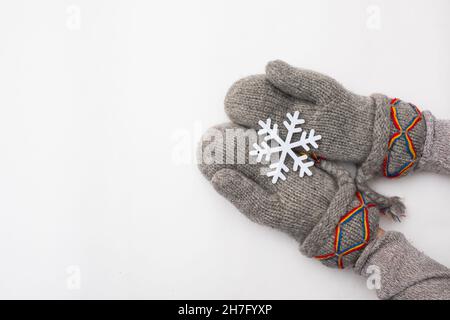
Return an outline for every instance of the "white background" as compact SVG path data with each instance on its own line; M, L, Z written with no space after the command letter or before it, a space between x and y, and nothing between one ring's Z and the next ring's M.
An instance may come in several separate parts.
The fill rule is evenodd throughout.
M0 1L0 298L257 298L278 299L327 298L350 299L375 298L375 292L366 289L365 280L349 271L332 270L302 256L295 242L279 232L251 223L213 189L195 167L194 150L200 134L210 126L227 120L222 103L227 90L240 77L263 72L266 61L279 58L295 65L327 73L355 92L365 94L380 92L410 101L442 118L450 118L450 2L446 0L423 1L349 1L113 1L109 0ZM399 225L383 220L383 228L400 230L419 248L449 267L450 215L449 202L450 178L428 174L419 174L402 180L374 182L374 186L385 193L404 197L410 216Z

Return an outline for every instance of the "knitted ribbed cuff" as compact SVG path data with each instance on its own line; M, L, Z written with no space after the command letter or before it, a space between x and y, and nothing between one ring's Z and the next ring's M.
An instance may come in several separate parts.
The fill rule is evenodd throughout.
M367 180L377 175L384 175L385 177L392 178L403 176L412 170L417 164L423 151L426 137L426 126L421 111L413 104L404 102L398 99L391 99L383 95L375 94L371 96L374 99L376 110L372 149L367 159L361 166L358 175L360 181Z
M345 176L337 179L338 190L334 198L331 200L329 208L301 245L300 251L307 256L315 258L319 260L327 266L341 269L353 266L365 246L372 240L373 236L378 228L379 218L379 210L364 194L356 190L354 182L350 177ZM328 171L328 162L322 161L320 165L323 170Z
M422 156L418 165L417 170L433 172L440 174L450 174L450 120L437 120L429 111L425 111L423 114L426 124L426 138Z

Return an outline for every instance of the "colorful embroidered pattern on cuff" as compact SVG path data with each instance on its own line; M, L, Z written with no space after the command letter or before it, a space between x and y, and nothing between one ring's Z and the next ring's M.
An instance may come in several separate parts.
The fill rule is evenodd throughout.
M356 196L360 202L358 206L354 208L343 216L339 221L335 229L334 252L327 254L314 257L319 260L336 259L336 262L339 269L344 269L343 261L343 257L351 253L361 249L366 246L370 238L369 213L368 209L376 205L372 203L368 203L363 195L357 191ZM349 246L345 247L342 245L343 241L342 237L343 231L347 223L360 216L362 232L361 235L361 240Z
M383 172L384 176L390 178L394 178L399 177L405 174L414 164L417 158L417 156L413 141L409 135L410 131L422 120L422 114L420 110L413 104L409 103L410 106L417 114L404 129L399 122L396 105L401 101L396 98L391 100L390 108L391 120L397 130L391 137L389 141L388 148L388 152L384 160L383 167ZM391 155L392 147L403 138L405 142L405 146L411 159L401 166L398 170L391 172L389 171L389 167L391 160Z

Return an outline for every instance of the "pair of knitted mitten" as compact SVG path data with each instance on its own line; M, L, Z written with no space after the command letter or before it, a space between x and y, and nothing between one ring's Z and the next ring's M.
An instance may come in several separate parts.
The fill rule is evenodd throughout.
M359 167L356 179L357 186L384 211L396 216L402 215L404 206L397 197L387 198L368 188L366 182L374 176L381 175L391 178L402 176L417 169L450 174L450 122L435 119L430 112L422 113L419 108L408 102L378 94L367 97L354 94L330 77L311 71L295 68L282 61L269 62L266 68L266 74L247 77L235 83L228 92L225 102L225 109L232 122L251 128L257 128L259 120L270 118L275 122L281 122L287 112L299 111L306 122L304 128L308 130L313 128L322 135L318 155L326 159L354 162Z
M397 197L387 198L370 189L366 183L372 176L383 175L390 178L399 177L415 170L425 170L450 175L450 122L436 119L430 112L423 112L413 104L379 94L367 97L354 94L330 77L311 71L294 68L281 61L273 61L266 66L266 74L247 77L235 83L228 92L225 102L225 109L233 124L223 125L210 129L203 139L199 149L200 169L217 190L252 220L287 232L298 241L302 252L310 257L315 257L330 266L345 267L353 265L364 247L374 238L374 234L378 229L378 213L382 211L397 217L403 213L404 206ZM315 129L322 136L317 154L320 160L312 170L314 175L301 178L295 174L290 174L286 180L273 185L265 175L261 164L252 164L248 149L242 150L243 141L255 136L260 121L270 119L275 123L282 123L287 113L294 114L297 110L306 122L302 127L306 132ZM354 162L359 168L355 179L331 161L335 160ZM287 135L286 128L279 126L280 136Z
M265 164L254 164L249 154L249 147L258 135L255 130L230 123L213 127L204 135L199 148L199 169L212 184L216 190L253 221L284 231L299 242L301 252L307 256L319 259L327 266L341 268L353 266L364 248L374 237L378 228L379 210L364 193L359 190L350 174L333 163L325 160L318 162L311 170L313 175L300 178L298 174L289 174L286 180L275 184L264 174Z

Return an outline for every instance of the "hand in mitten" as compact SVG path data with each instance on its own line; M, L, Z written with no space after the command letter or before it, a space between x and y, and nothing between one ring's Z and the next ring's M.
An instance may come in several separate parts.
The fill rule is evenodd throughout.
M257 135L255 129L249 129L230 123L212 128L204 135L199 150L199 168L217 191L226 198L244 214L253 221L284 231L299 242L301 252L310 257L315 257L328 266L341 268L353 266L362 250L375 236L378 228L379 210L364 194L358 191L351 176L333 163L325 160L311 168L312 176L301 177L294 172L288 175L285 181L280 181L275 184L264 173L265 164L252 164L248 148L256 139ZM287 166L293 166L288 161Z
M415 105L379 94L368 97L357 95L347 90L335 80L327 76L311 71L295 68L281 61L269 62L266 68L266 74L247 77L235 83L229 91L225 101L225 109L231 120L238 124L257 129L259 120L270 118L276 122L280 122L287 112L300 111L301 117L306 120L305 129L313 128L322 135L322 139L318 155L327 159L349 161L360 166L356 180L359 187L371 196L382 208L395 215L402 214L404 207L397 198L386 198L372 191L365 185L366 181L376 175L383 175L389 177L399 177L417 168L444 173L450 173L450 123L445 121L436 121L429 112L422 113Z

